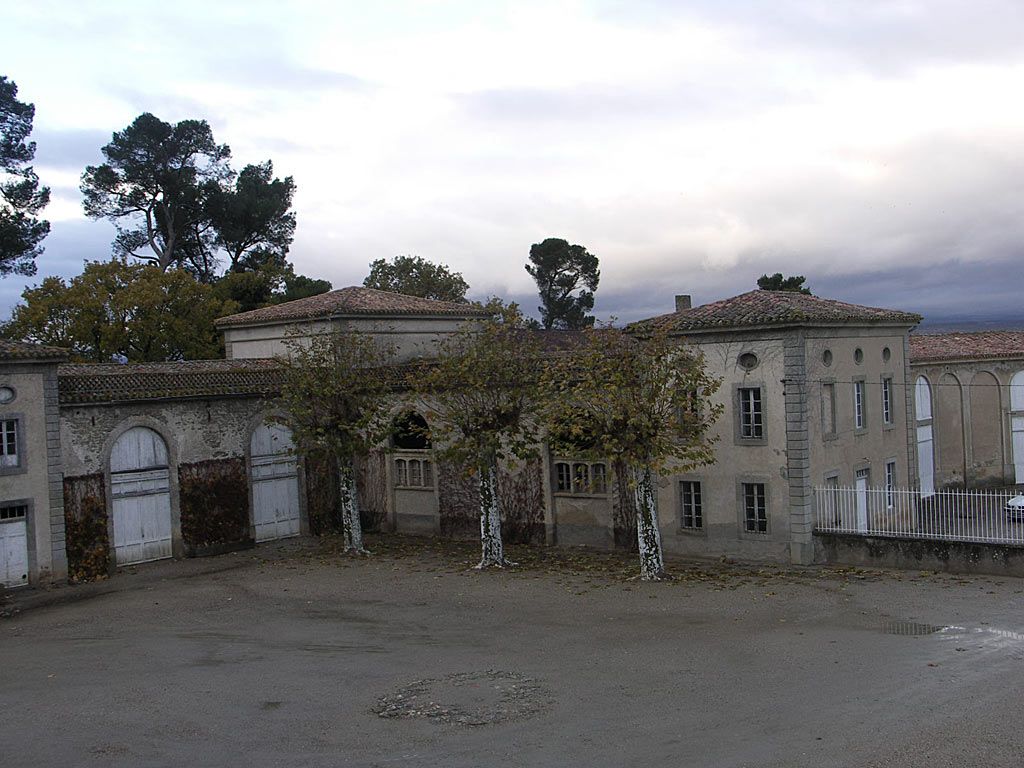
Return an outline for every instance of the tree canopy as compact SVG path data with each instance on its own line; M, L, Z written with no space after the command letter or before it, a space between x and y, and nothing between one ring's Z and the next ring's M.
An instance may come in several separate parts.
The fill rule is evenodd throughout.
M713 441L707 432L722 409L709 400L721 383L707 375L702 359L663 332L642 338L612 327L586 330L574 346L553 360L542 373L543 417L553 449L584 458L611 460L619 483L626 483L632 491L643 579L660 579L664 574L659 522L652 477L670 463L674 472L684 472L713 461Z
M530 457L536 451L538 428L534 416L539 404L538 370L541 364L540 349L535 335L525 330L522 316L514 304L502 309L500 314L468 327L440 342L437 359L416 370L410 377L409 384L419 397L419 409L425 413L431 442L437 455L477 477L481 515L481 567L505 565L496 479L498 463Z
M532 245L526 270L534 279L538 287L542 303L539 308L542 326L546 329L580 329L593 326L595 318L588 314L594 307L594 295L600 279L599 260L580 245L570 245L565 239L549 238L538 244Z
M448 267L442 264L435 264L419 256L401 255L393 258L390 262L383 259L378 259L370 263L370 272L362 284L366 287L430 299L458 302L464 301L469 287L461 273L451 271Z
M364 456L390 432L391 421L387 416L389 384L385 370L392 351L378 343L373 337L349 330L293 340L289 343L289 356L284 361L283 378L279 402L286 413L300 451L325 453L336 462L339 473L341 506L346 551L364 552L360 519L360 505L357 491L355 461L357 457Z
M221 339L213 324L215 318L237 311L239 305L216 296L211 287L197 282L188 274L180 270L161 271L158 267L122 259L105 262L87 262L82 274L66 282L60 277L46 277L39 286L26 289L22 294L23 302L14 308L10 321L1 328L4 338L36 342L70 349L74 359L98 363L115 361L146 362L221 357Z
M225 261L229 272L258 271L269 265L283 269L297 222L291 207L296 186L292 177L274 179L272 161L247 166L237 176L231 167L230 147L217 143L206 120L184 120L172 125L144 112L102 148L106 163L86 168L81 181L85 214L94 219L107 218L118 230L113 244L114 256L131 256L153 264L165 271L175 266L190 271L201 283L215 281Z
M38 177L31 165L35 155L36 143L27 140L32 130L35 111L34 105L17 100L18 89L16 84L4 76L0 76L0 276L9 274L32 275L36 272L35 260L43 251L40 244L49 232L49 223L37 217L50 200L50 189L40 185Z
M782 273L775 273L770 276L765 274L758 278L757 283L759 289L766 290L796 292L808 295L812 295L811 290L804 285L806 278L803 276L788 276L784 277Z

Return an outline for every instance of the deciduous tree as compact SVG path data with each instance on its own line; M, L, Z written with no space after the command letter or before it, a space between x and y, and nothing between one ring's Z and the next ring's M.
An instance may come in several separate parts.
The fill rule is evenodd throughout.
M528 458L535 453L538 433L534 416L539 402L538 372L541 358L536 335L525 330L518 308L514 304L503 309L500 315L474 326L470 326L440 343L437 360L427 364L410 377L410 385L421 401L419 410L426 414L432 444L439 456L475 476L479 493L482 556L478 568L506 565L501 534L501 513L496 484L499 463Z
M580 245L570 245L565 239L549 238L540 243L532 245L526 270L534 279L538 287L542 304L539 308L543 328L578 329L593 326L595 318L588 314L594 307L594 295L600 279L599 260Z
M457 302L464 301L469 286L460 273L451 271L446 265L433 263L417 256L397 256L389 262L381 258L371 262L369 275L365 279L363 285L367 287L430 299Z
M49 223L37 216L49 202L50 192L47 187L39 185L39 180L31 164L35 154L36 143L27 140L32 128L35 110L34 105L19 102L17 84L0 75L0 276L9 274L32 275L36 272L35 258L43 252L40 244L49 231Z
M392 351L381 345L371 336L352 331L295 339L289 342L289 356L284 362L280 400L301 452L321 451L334 458L339 472L340 493L346 552L364 553L360 516L360 503L356 482L356 460L381 442L390 430L387 408L387 397L390 390L387 369Z
M609 461L625 477L617 476L617 482L628 484L634 498L642 579L655 581L665 576L654 481L655 475L667 467L674 472L685 472L713 461L713 441L707 432L721 410L708 399L721 383L707 375L701 357L660 331L643 337L612 328L587 329L574 347L549 362L542 377L544 397L542 411L553 448L571 452L582 457Z
M222 355L221 339L213 324L217 317L237 311L237 304L218 298L210 286L198 283L188 274L176 268L163 273L157 266L127 261L123 258L105 262L87 262L82 274L66 282L60 277L47 277L40 285L23 291L23 302L13 309L11 320L2 327L4 337L68 348L75 359L93 362L127 361L138 362L216 358Z

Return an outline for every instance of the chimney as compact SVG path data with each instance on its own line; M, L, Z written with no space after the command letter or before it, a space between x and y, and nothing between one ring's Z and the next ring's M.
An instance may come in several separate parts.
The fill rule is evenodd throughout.
M691 308L691 294L675 295L675 311L680 312Z

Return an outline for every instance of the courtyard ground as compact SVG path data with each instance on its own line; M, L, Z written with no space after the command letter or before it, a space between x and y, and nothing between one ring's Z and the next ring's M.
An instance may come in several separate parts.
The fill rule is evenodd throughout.
M918 573L671 562L677 581L649 584L628 579L637 570L633 557L549 549L509 548L522 566L507 572L474 572L474 546L398 537L370 538L375 554L363 560L341 557L336 540L299 540L204 560L139 566L98 585L21 593L0 605L0 697L3 766L18 766L849 766L1020 766L1024 760L1024 581Z

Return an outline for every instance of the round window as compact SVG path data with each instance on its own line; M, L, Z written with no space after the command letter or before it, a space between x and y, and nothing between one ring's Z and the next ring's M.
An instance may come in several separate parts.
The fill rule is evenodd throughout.
M833 355L831 351L826 349L822 355L822 361L825 366L831 366L833 359Z
M855 361L858 365L862 363L864 357L863 352L861 348L857 348L854 353L854 357Z
M11 402L16 398L16 394L13 388L5 386L0 386L0 404L6 404Z
M758 358L754 353L748 352L741 354L738 358L738 363L740 367L748 371L756 368L759 362Z
M884 362L889 362L891 358L891 351L889 347L884 347L882 353L882 357Z

